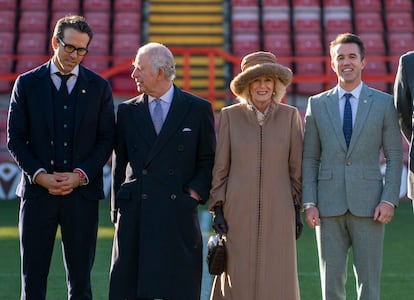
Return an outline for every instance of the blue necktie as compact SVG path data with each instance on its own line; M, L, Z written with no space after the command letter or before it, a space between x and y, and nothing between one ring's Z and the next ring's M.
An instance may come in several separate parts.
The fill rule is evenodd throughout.
M161 99L158 98L154 99L154 100L156 104L154 109L152 117L155 130L158 135L163 125L163 116L161 104Z
M344 95L346 100L345 101L344 111L343 120L343 131L345 139L348 148L351 139L352 133L352 111L350 103L350 99L353 95L350 93L345 93Z

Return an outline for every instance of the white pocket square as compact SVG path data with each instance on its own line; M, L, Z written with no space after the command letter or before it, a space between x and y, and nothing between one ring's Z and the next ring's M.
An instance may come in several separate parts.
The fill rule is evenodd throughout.
M184 128L183 127L182 132L190 132L193 130L190 128Z

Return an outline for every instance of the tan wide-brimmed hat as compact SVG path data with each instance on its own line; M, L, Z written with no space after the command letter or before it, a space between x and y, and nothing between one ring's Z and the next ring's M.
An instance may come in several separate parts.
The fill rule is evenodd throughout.
M269 77L274 79L277 84L279 80L282 85L278 84L275 85L275 92L278 96L279 99L283 97L287 86L291 83L293 75L290 69L276 62L276 56L270 52L258 51L247 55L242 59L241 66L242 73L240 73L231 81L230 86L232 92L239 97L245 97L246 92L248 92L248 85L258 77L263 76Z

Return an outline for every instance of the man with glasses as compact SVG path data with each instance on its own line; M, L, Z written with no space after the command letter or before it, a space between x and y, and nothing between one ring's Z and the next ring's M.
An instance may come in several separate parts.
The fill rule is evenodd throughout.
M114 140L115 119L112 92L109 83L98 75L80 64L87 52L94 33L82 16L68 16L57 21L51 41L54 52L53 57L46 63L18 77L14 86L11 97L8 122L8 148L22 171L22 177L16 193L20 198L20 217L19 221L22 282L21 299L45 299L48 274L58 225L60 226L68 290L68 299L92 299L90 275L94 260L96 246L98 222L98 200L104 198L103 185L103 167L111 154Z

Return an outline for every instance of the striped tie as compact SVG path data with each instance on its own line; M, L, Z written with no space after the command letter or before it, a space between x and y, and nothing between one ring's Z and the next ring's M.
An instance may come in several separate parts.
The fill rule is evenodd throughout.
M351 139L352 133L352 111L349 99L353 96L352 95L351 93L347 93L344 95L346 100L345 103L343 121L343 131L345 139L348 148Z

